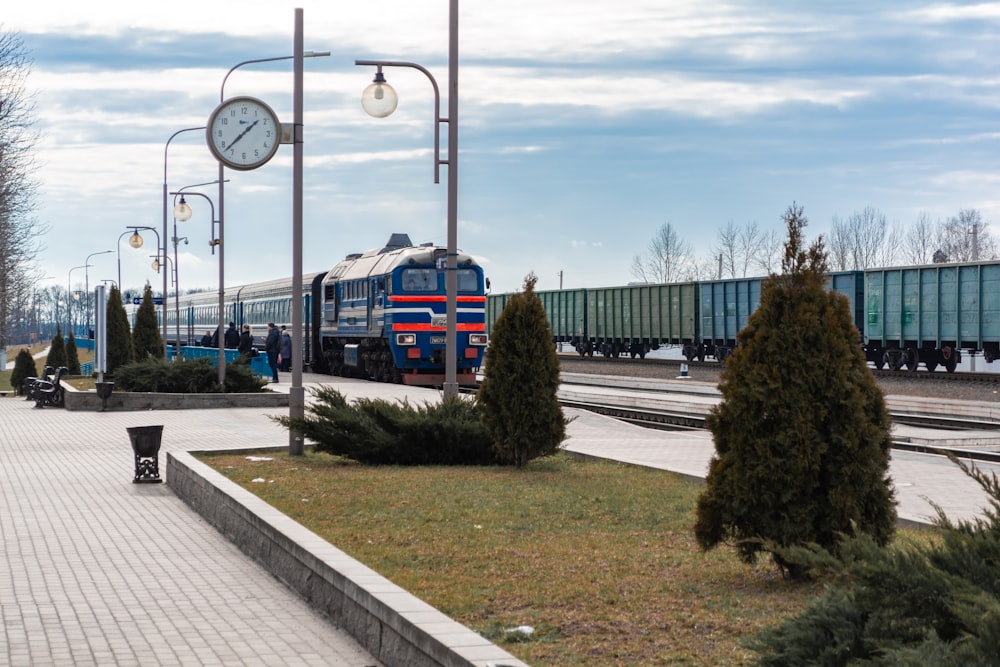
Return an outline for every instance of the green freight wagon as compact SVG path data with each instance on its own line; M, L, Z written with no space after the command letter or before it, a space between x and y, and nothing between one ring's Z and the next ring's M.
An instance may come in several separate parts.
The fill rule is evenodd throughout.
M486 302L486 329L489 336L493 335L493 326L506 305L511 294L501 293L499 294L488 294Z
M553 342L558 343L566 342L574 344L581 354L585 354L586 328L586 289L535 291L545 309L548 321L552 331ZM491 335L493 326L512 294L491 294L487 296L486 311L487 332Z
M879 368L916 370L922 362L930 372L942 365L949 373L954 371L963 349L973 354L981 351L986 361L991 363L1000 353L1000 262L977 262L865 270L865 355Z
M746 325L749 317L759 306L763 284L767 281L766 277L705 281L699 282L700 304L700 343L685 347L684 354L690 360L697 358L702 361L707 354L722 362L731 354L736 345L737 335ZM860 271L830 272L827 277L827 287L844 295L848 298L853 320L858 328L860 339L863 322L864 274Z
M685 345L695 341L698 318L697 282L666 284L645 284L587 290L587 346L607 357L623 354L642 357L650 350L658 349L660 345Z

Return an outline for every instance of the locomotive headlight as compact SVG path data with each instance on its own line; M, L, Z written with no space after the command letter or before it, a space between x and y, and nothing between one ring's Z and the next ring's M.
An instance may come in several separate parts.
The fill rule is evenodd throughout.
M412 333L402 333L396 335L396 341L397 345L404 346L412 346L416 344L416 335Z
M469 344L476 346L486 346L488 342L488 336L485 334L469 334Z

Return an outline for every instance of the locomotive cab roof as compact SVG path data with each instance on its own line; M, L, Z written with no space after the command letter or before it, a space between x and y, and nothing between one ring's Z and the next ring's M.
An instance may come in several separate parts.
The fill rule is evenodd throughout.
M418 247L414 246L407 234L393 233L384 247L370 250L362 254L353 253L348 255L331 270L326 277L326 281L335 281L357 279L389 273L397 267L406 264L412 265L419 264L435 264L436 253L439 249L432 244L422 244ZM476 264L471 256L459 251L457 261L459 266L468 266Z

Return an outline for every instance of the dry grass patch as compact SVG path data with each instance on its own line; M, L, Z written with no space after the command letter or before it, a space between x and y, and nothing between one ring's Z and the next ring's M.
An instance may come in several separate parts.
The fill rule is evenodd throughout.
M693 539L694 506L701 485L673 474L613 463L577 461L565 455L532 462L524 471L498 467L368 467L319 453L296 457L272 453L273 461L254 462L241 455L211 455L203 460L360 561L532 665L745 665L754 657L741 646L741 639L798 611L818 594L819 586L784 581L769 563L752 568L741 563L729 548L702 554ZM529 640L506 631L521 624L535 627Z

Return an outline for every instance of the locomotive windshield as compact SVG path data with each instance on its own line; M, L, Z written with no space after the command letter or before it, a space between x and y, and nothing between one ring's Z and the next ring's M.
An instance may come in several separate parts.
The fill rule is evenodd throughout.
M402 271L402 284L405 292L434 292L438 291L438 273L435 269L427 268L409 268Z
M439 286L439 275L443 275L437 269L431 268L407 268L402 271L401 282L404 292L438 292L444 289L443 283ZM458 291L463 292L477 292L479 283L477 272L473 269L464 268L458 270Z

